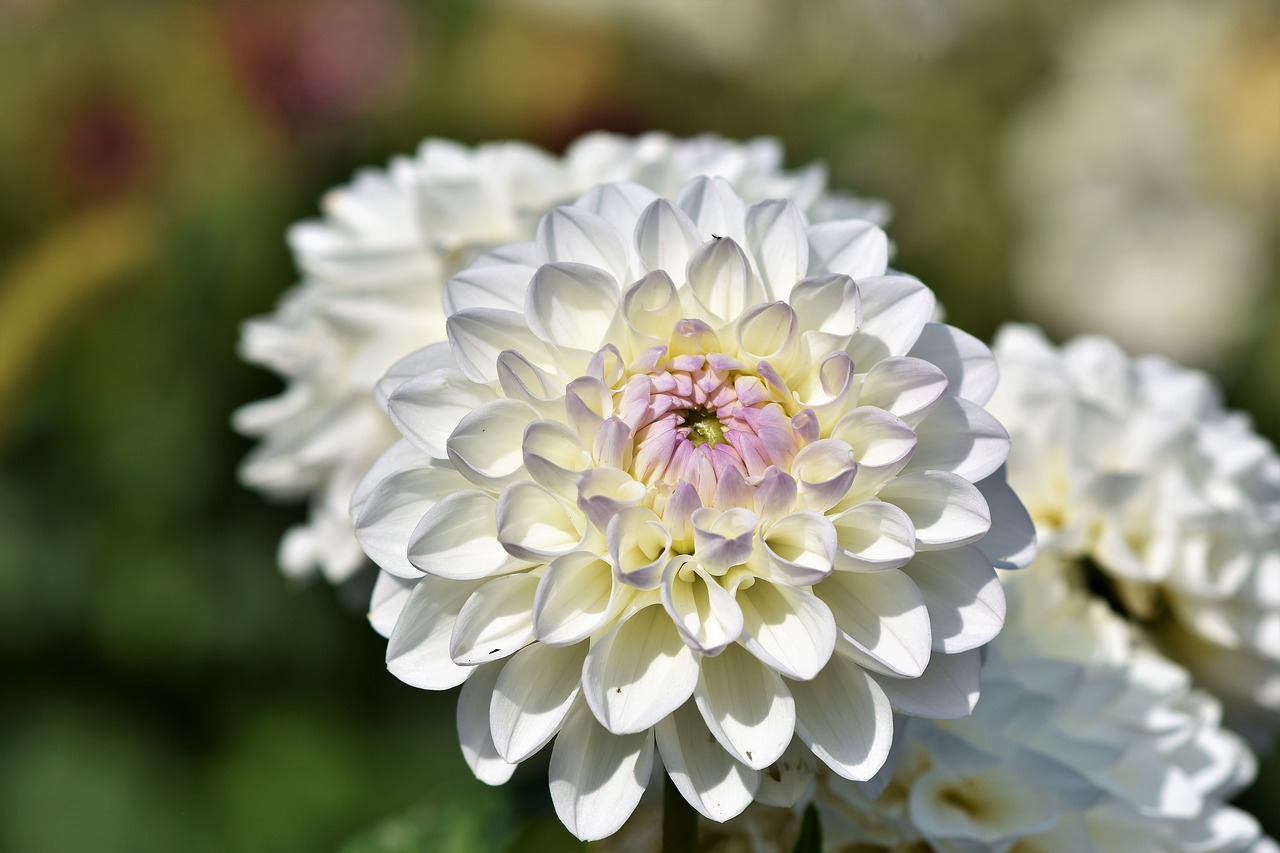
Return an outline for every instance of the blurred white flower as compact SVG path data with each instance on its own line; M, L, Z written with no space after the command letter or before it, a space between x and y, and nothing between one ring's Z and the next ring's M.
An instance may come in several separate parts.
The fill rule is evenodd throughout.
M782 171L782 147L771 138L738 143L707 136L682 141L657 133L634 138L594 133L575 142L562 159L520 143L497 143L472 149L442 140L427 140L414 158L396 158L387 170L362 171L351 184L331 192L324 198L324 219L295 225L288 236L304 281L284 296L276 313L245 323L239 352L245 360L276 371L287 383L282 395L249 405L236 412L235 425L240 432L263 439L241 466L244 483L277 498L310 498L309 521L287 532L280 550L280 564L289 575L306 576L320 569L329 581L342 582L365 564L350 524L349 504L354 484L398 434L372 400L372 388L389 366L424 343L445 337L441 290L445 280L486 247L532 237L534 224L553 204L570 200L596 182L633 180L669 195L695 174L718 175L733 181L746 198L789 198L817 220L853 215L880 221L888 215L885 204L824 193L825 171L816 164L795 172Z
M1190 363L1211 366L1249 335L1271 274L1268 238L1280 186L1280 126L1275 117L1280 95L1280 21L1273 4L1251 0L1193 3L1178 0L1128 0L1099 5L1078 32L1065 39L1060 73L1011 127L1008 182L1025 229L1014 255L1020 302L1028 316L1064 335L1088 331L1112 335L1131 349L1164 353Z
M848 779L868 779L882 767L892 741L893 713L949 717L969 712L977 693L978 649L1000 631L1005 605L995 567L1021 567L1035 551L1030 520L999 472L1009 449L1006 432L982 407L996 384L995 362L985 344L933 318L935 296L916 279L887 271L887 239L864 219L809 224L797 205L780 199L748 205L722 178L698 177L668 200L634 183L600 185L541 219L533 242L498 248L449 280L444 289L447 337L395 365L377 391L404 438L379 459L354 496L357 535L381 570L369 616L388 638L388 667L405 682L430 690L464 685L457 714L464 753L478 778L497 784L554 737L550 789L558 815L576 836L593 839L614 833L638 805L657 752L680 793L705 817L724 822L755 800L790 805L804 796L807 768L821 765Z
M982 698L971 716L953 721L909 721L892 775L872 787L825 776L817 789L829 850L906 850L919 841L936 851L1017 851L1129 853L1146 850L1224 853L1265 849L1255 820L1225 802L1252 779L1256 765L1246 745L1219 725L1220 706L1208 695L1190 688L1187 672L1147 648L1126 622L1044 563L1044 556L1031 568L1006 579L1010 619L1000 637L988 646L982 677Z
M1004 380L990 406L1015 437L1007 473L1037 523L1041 551L1060 557L1080 583L1101 590L1134 619L1149 625L1166 650L1195 671L1203 648L1219 657L1238 655L1242 663L1215 667L1217 679L1266 709L1272 733L1280 719L1280 564L1280 461L1270 443L1258 436L1243 413L1225 411L1211 377L1155 357L1130 358L1113 343L1097 336L1076 339L1058 350L1034 328L1008 325L998 335L995 349ZM1193 642L1176 642L1183 631L1195 636Z

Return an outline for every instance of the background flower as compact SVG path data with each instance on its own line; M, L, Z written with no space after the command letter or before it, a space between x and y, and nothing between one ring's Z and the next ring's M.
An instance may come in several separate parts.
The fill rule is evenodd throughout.
M1042 550L1058 558L1076 584L1096 590L1123 612L1148 627L1169 653L1198 670L1197 650L1207 645L1233 664L1217 668L1216 682L1234 684L1227 699L1248 696L1244 715L1264 739L1273 733L1278 719L1274 681L1280 673L1280 462L1271 444L1255 434L1246 415L1225 410L1212 379L1157 357L1131 358L1106 338L1078 338L1057 350L1035 329L1011 325L1000 332L995 348L1005 378L991 406L1009 426L1015 441L1008 472L1037 524ZM1196 640L1179 642L1181 632L1190 632Z
M933 717L967 714L977 693L978 649L999 631L1005 608L995 569L1024 566L1034 554L1031 522L999 473L1008 451L1006 432L981 407L995 387L995 362L984 345L953 327L931 322L935 297L915 279L886 271L887 238L864 219L809 224L795 204L777 199L748 205L723 178L691 180L671 201L635 184L603 184L541 218L533 242L500 247L449 280L444 289L447 337L398 363L377 390L405 438L382 456L356 491L353 504L360 543L382 569L370 614L375 628L389 635L387 666L407 683L433 690L465 683L459 702L459 732L468 761L479 778L496 784L553 738L550 792L561 820L581 839L614 834L639 803L657 750L681 794L705 817L724 822L757 798L789 805L801 796L817 762L846 779L867 780L883 766L893 737L892 712Z

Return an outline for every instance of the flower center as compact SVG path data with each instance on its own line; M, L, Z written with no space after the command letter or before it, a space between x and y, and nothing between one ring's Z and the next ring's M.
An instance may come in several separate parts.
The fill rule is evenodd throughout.
M685 411L684 418L677 432L686 432L686 436L695 448L707 443L714 446L725 441L724 429L717 414L700 407Z

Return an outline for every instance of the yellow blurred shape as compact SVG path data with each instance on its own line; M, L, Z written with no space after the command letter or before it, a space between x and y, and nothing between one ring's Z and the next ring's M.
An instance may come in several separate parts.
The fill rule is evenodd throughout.
M126 274L138 268L153 253L155 246L151 222L144 205L133 199L108 203L80 214L51 228L45 236L11 262L0 276L0 448L16 420L18 397L37 372L43 358L61 335L96 299L126 280Z

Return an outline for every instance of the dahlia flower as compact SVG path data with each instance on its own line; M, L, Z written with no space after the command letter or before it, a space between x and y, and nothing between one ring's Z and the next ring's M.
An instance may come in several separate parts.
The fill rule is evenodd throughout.
M795 768L815 762L848 779L867 779L881 769L893 738L893 715L950 716L969 712L977 691L978 651L1002 626L1005 599L995 569L1025 566L1034 551L1034 528L1000 471L1009 449L1006 431L982 407L996 385L995 359L981 342L933 319L935 296L915 278L888 271L886 235L866 220L809 223L797 205L781 199L748 204L724 178L697 177L670 200L632 182L601 185L541 218L532 242L499 247L450 279L443 292L447 336L394 365L376 391L403 437L377 461L352 498L357 536L381 571L369 615L388 638L388 669L411 685L438 691L462 684L457 723L464 754L478 778L497 784L553 738L549 786L558 815L575 836L591 840L614 833L638 804L657 754L683 797L712 821L731 819L753 801L796 802Z
M1166 652L1196 671L1206 654L1232 665L1218 666L1217 679L1248 700L1263 733L1275 731L1280 709L1280 459L1270 444L1256 434L1243 414L1225 411L1211 378L1156 357L1130 358L1111 342L1095 337L1078 338L1057 350L1035 329L1010 325L999 333L995 348L1004 378L991 406L1015 437L1007 472L1038 526L1041 551L1056 556L1078 582L1102 591L1124 612L1147 627Z
M427 140L414 158L397 158L386 171L366 171L324 198L324 219L295 225L288 237L304 281L285 295L275 313L244 324L240 356L279 374L287 383L282 395L248 405L237 412L233 423L240 432L263 439L241 466L244 483L276 498L309 498L309 520L286 533L278 557L286 574L305 577L319 569L332 583L346 580L365 563L351 527L349 507L354 486L373 461L397 439L397 432L371 398L373 385L395 361L445 333L441 296L444 281L484 248L533 237L533 225L553 204L570 200L597 182L633 180L663 193L672 193L698 173L727 177L746 198L788 197L817 220L852 214L879 219L886 215L884 204L824 194L825 174L819 165L788 173L781 169L782 150L776 141L762 138L742 144L711 137L677 140L658 133L632 138L594 133L575 142L562 159L521 143L498 143L472 149L442 140Z
M816 788L829 849L914 850L921 841L935 851L1054 851L1227 853L1276 849L1251 816L1225 803L1254 777L1254 756L1238 737L1220 727L1220 706L1211 696L1191 688L1187 672L1150 649L1124 619L1044 565L1038 564L1006 580L1010 618L1002 634L988 646L982 677L982 698L971 716L951 721L912 720L897 747L896 765L869 787L826 775Z

